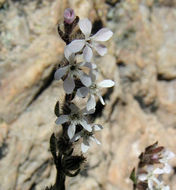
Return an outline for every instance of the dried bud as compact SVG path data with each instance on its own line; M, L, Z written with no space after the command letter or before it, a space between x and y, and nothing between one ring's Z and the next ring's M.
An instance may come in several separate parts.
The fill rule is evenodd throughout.
M155 143L145 148L145 151L140 154L139 158L140 160L136 172L134 168L131 173L130 178L133 182L133 190L146 190L151 189L162 190L166 189L168 190L170 189L168 185L164 185L166 184L162 181L162 175L164 174L168 174L171 172L172 168L168 163L169 160L175 157L175 154L164 147L162 146L158 146L158 142Z
M139 182L137 185L137 189L140 190L147 190L148 188L148 184L145 182Z
M69 8L67 8L66 10L65 8L64 15L64 22L68 24L72 24L75 18L75 14L73 9Z
M72 93L73 94L66 94L65 98L65 102L71 102L74 98L76 94L74 90Z
M85 161L85 157L81 155L82 156L71 156L67 157L69 156L64 157L62 161L62 165L65 170L71 170L71 171L80 169L82 163Z
M63 105L62 110L63 114L68 115L71 113L70 105L69 102L65 101L65 103Z
M152 150L158 146L158 142L157 140L154 144L150 145L145 148L145 152L147 152L151 150Z
M141 153L141 155L139 157L140 160L139 165L140 168L144 167L145 165L149 165L149 164L151 165L159 163L159 159L161 158L161 154L164 149L164 147L160 146L158 148L158 142L155 143L149 146L145 149L145 152Z
M61 136L57 142L57 145L59 152L65 155L70 155L72 152L73 151L72 144L68 138L64 136L62 136L62 138Z

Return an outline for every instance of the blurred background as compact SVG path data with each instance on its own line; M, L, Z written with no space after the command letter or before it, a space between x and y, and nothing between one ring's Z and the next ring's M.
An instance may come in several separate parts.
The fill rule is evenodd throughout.
M88 18L93 22L96 29L105 26L111 29L114 33L113 38L106 43L108 47L108 54L103 57L94 57L103 77L114 80L117 84L113 89L103 92L106 103L105 107L97 106L98 112L95 123L101 123L105 128L96 136L103 144L99 146L93 144L87 154L87 162L83 171L76 177L67 179L67 190L132 190L132 184L129 179L130 171L137 165L139 155L145 147L157 141L162 145L176 153L176 0L171 0L0 0L0 190L42 190L47 185L53 184L55 179L55 170L49 150L49 138L55 128L54 122L56 118L53 111L56 102L63 94L62 83L53 80L54 71L62 58L65 45L57 34L57 23L62 21L63 10L70 6L80 18ZM176 160L171 163L174 169L167 180L172 190L176 189Z

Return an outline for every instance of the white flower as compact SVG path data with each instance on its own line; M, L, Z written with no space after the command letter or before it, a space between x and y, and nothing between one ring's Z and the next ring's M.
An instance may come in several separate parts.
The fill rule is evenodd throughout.
M71 94L73 91L75 87L75 83L74 79L78 77L85 86L90 86L91 84L91 78L81 70L82 65L83 66L88 67L90 68L90 64L80 63L76 63L75 60L75 54L71 54L71 52L67 49L65 49L64 53L66 58L69 62L70 63L66 66L60 68L56 71L54 76L56 80L60 80L63 76L67 74L67 76L65 80L64 81L63 85L64 89L67 94Z
M76 129L76 125L80 124L84 129L90 132L92 131L92 128L90 124L89 125L85 116L89 114L90 113L85 110L87 109L84 109L80 110L76 105L72 104L69 107L71 111L69 115L61 115L56 119L55 123L58 125L63 124L67 122L69 122L70 123L68 129L68 135L70 139L72 139L75 133Z
M92 141L97 143L98 145L101 144L95 137L93 134L94 134L94 131L98 131L102 129L102 126L100 125L96 125L96 123L93 127L92 132L88 132L84 130L81 131L76 134L75 135L72 139L73 142L81 138L82 136L83 140L81 144L81 149L83 153L86 153L88 150L90 146L90 142Z
M157 178L156 175L159 175L164 173L163 170L162 170L158 168L154 169L155 168L151 165L149 165L146 170L147 170L147 173L141 174L138 176L138 179L141 181L147 181L149 190L154 190L153 185L154 187L154 183L156 184L160 184L160 182Z
M160 183L156 185L156 189L159 190L170 190L170 187L167 185L163 185L165 184L161 181Z
M175 157L175 154L174 153L170 151L165 149L162 153L161 155L161 159L159 159L160 163L163 163L164 165L164 169L163 167L164 173L170 173L172 170L172 168L168 163L169 160Z
M98 53L98 54L102 56L106 54L107 50L107 48L103 45L96 42L101 42L109 40L112 37L113 33L112 31L107 28L103 28L98 31L95 35L91 36L92 26L92 24L89 19L86 18L79 21L79 27L85 37L85 39L77 39L72 41L67 47L68 48L74 53L81 51L83 48L83 56L86 62L87 60L89 63L93 55L92 48L94 48Z
M104 80L98 83L95 82L96 80L97 75L92 73L91 72L92 84L88 87L82 87L77 90L77 95L80 97L86 97L88 93L89 95L88 101L86 106L88 111L92 109L95 109L96 103L95 96L98 96L100 100L100 101L104 106L105 104L105 103L99 91L99 89L104 88L108 88L114 86L114 82L111 80Z

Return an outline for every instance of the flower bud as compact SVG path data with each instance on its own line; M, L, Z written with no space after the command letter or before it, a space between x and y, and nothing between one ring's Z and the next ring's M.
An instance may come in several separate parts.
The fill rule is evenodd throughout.
M155 143L145 148L145 152L141 153L141 155L139 157L140 160L139 165L140 168L144 167L146 165L153 165L159 163L160 163L159 160L161 158L161 154L164 149L164 147L162 146L158 146L158 142Z
M64 22L68 24L70 24L74 21L75 17L75 14L73 9L69 8L67 8L66 10L65 8L64 15Z

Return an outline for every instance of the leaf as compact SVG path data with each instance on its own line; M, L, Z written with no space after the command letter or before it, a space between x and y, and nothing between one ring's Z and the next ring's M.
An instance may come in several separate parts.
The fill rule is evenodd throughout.
M54 133L53 133L50 138L50 150L54 159L54 161L55 163L57 158L56 151L56 139Z
M56 116L59 117L60 115L59 105L59 101L57 101L55 107L54 111Z
M135 173L135 169L134 167L130 175L130 178L136 186L137 183L137 178Z

